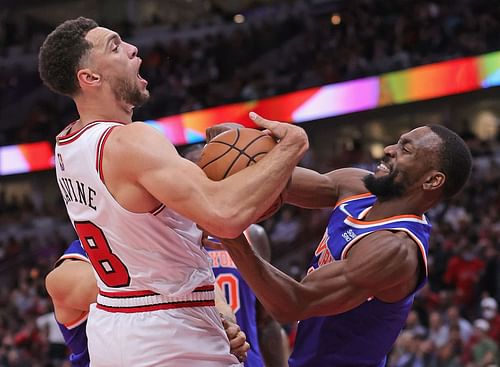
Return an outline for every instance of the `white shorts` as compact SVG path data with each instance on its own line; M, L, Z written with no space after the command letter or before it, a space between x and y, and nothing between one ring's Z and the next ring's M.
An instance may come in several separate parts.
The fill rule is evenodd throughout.
M243 366L234 355L230 354L229 342L222 325L218 311L213 306L203 307L192 307L132 313L120 313L110 312L98 309L94 303L91 307L87 323L88 348L92 367L214 367Z

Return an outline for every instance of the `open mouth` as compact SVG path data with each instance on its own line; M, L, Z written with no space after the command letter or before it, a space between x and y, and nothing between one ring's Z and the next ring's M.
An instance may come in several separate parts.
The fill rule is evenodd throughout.
M139 73L137 73L137 77L141 83L144 83L142 84L146 85L149 83L144 79L143 79Z
M391 170L384 162L380 162L376 167L377 171L380 171L386 173L390 173L391 171Z

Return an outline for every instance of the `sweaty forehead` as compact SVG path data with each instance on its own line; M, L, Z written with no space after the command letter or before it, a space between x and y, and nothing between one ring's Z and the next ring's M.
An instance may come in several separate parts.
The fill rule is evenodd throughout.
M105 46L107 41L111 35L117 35L116 32L112 31L109 29L102 27L96 27L89 31L86 36L86 40L90 42L96 48L101 48Z
M401 139L409 142L417 148L427 150L427 151L432 150L438 149L439 145L441 141L439 137L427 126L423 126L412 130L409 132L402 135Z

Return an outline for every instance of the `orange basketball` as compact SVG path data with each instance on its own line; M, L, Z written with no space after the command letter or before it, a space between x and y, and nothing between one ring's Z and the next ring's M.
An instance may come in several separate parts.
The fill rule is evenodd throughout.
M258 130L249 128L241 128L226 131L218 135L213 139L203 148L198 164L210 179L218 181L223 179L257 162L265 156L276 144L275 140L270 136ZM259 221L265 219L275 213L282 206L282 197L280 196L276 202L267 210Z

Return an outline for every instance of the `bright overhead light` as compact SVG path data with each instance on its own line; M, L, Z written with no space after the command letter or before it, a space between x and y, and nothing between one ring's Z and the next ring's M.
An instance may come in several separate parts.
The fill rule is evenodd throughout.
M233 18L234 22L240 24L245 22L245 16L241 14L235 14Z
M338 25L340 24L342 19L341 18L340 14L336 13L334 13L333 15L332 13L331 19L331 23L334 25Z

